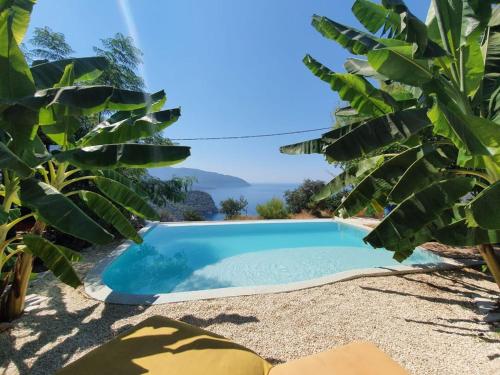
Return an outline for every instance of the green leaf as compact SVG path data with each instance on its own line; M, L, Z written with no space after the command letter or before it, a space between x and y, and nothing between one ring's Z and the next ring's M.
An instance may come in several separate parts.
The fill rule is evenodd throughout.
M327 147L325 151L326 155L337 161L345 161L352 160L365 155L380 148L409 138L431 124L426 115L426 109L408 109L372 119L365 122Z
M20 98L34 94L35 88L30 70L22 52L19 47L15 37L16 31L16 13L13 14L9 11L4 11L0 13L0 72L2 72L2 76L0 80L0 98L13 99ZM17 29L18 37L25 32ZM2 3L0 6L4 6Z
M166 94L162 89L161 91L151 94L150 101L146 103L146 106L132 111L120 111L115 113L107 120L109 123L113 123L121 121L131 117L142 117L152 112L157 112L161 110L166 101Z
M476 165L480 162L479 166L484 168L484 158L491 159L495 164L500 164L500 126L492 121L475 116L467 115L462 113L450 103L444 106L439 100L435 100L433 108L429 111L428 115L434 125L434 132L451 140L462 152L459 157L458 164L466 167L471 166L467 163L473 158Z
M379 80L386 81L388 80L388 78L380 74L370 65L368 61L354 58L348 58L344 64L345 69L349 73Z
M392 80L409 85L416 86L421 86L433 79L433 75L427 60L416 59L412 57L412 48L409 46L402 46L398 47L391 47L374 50L368 53L368 60L371 66L380 74Z
M19 46L23 40L29 25L32 10L36 0L2 0L0 3L0 13L10 13L12 20L11 22L12 24L11 28L14 39Z
M325 17L314 15L313 17L312 24L324 37L336 41L343 47L350 51L351 53L359 55L364 55L369 51L378 48L384 47L376 38L368 34L347 26L340 24Z
M484 190L471 201L467 207L467 208L471 213L474 221L473 226L477 226L478 225L484 229L491 230L500 230L500 212L499 208L500 198L500 181L498 181Z
M284 154L290 154L288 155L299 154L322 154L324 151L324 147L328 144L321 138L315 139L294 144L284 146L280 147L280 152Z
M23 235L23 241L31 254L41 259L47 268L49 268L57 278L66 284L74 288L79 287L82 283L72 266L70 261L60 247L56 246L44 238L31 234L29 235Z
M373 171L354 187L346 198L338 208L342 208L347 216L354 216L371 203L375 201L378 205L383 206L387 203L387 197L393 186L405 172L418 156L429 151L417 147L406 151L386 161Z
M58 116L58 121L49 125L45 125L41 126L41 129L45 135L58 145L67 145L72 136L80 129L82 125L79 119L73 116Z
M37 89L42 89L51 88L55 85L60 82L68 65L73 64L73 78L74 82L79 82L90 81L98 78L104 69L109 65L107 61L104 57L86 57L84 58L76 58L60 60L52 62L44 62L32 66L31 70Z
M379 116L388 113L393 112L395 108L395 103L390 96L382 91L377 89L363 77L352 74L343 74L335 73L312 58L308 54L304 59L304 63L311 71L314 74L322 80L330 84L332 90L337 91L342 100L350 102L351 106L361 114L365 114L373 116Z
M97 177L94 182L101 192L114 202L119 204L137 216L152 220L159 220L158 213L143 199L136 193L127 186L109 178L101 177Z
M123 143L151 136L161 131L172 124L177 121L180 116L180 108L148 114L147 116L134 117L110 124L106 121L98 125L93 129L82 139L81 144L87 146Z
M71 201L57 190L51 186L33 178L21 181L20 199L23 205L31 209L46 223L62 232L95 244L105 244L110 242L114 237L95 222Z
M25 163L12 152L4 143L0 142L0 169L5 169L10 170L16 172L19 176L24 178L32 175L34 171Z
M412 13L410 11L403 1L384 0L382 3L384 7L390 9L399 14L401 23L400 26L400 32L397 36L397 38L413 44L412 51L413 57L421 57L428 58L441 57L446 55L446 52L437 44L432 40L429 37L428 29L425 24Z
M83 169L102 169L109 168L113 169L121 167L134 168L150 168L168 166L176 164L186 159L190 154L190 148L183 146L161 146L145 144L111 144L107 145L86 147L55 153L54 158L60 162L68 162L73 165Z
M99 217L106 222L110 224L121 234L126 238L130 239L137 243L142 243L142 238L137 233L134 227L127 219L109 200L98 194L90 191L82 191L77 192L79 196L92 211Z
M429 224L438 219L442 212L448 209L452 206L462 197L472 190L475 184L475 181L466 177L459 177L437 182L431 185L406 199L391 212L364 240L376 248L382 248L406 255L413 250L414 239L415 235Z
M385 160L386 156L384 155L380 155L375 157L362 160L357 165L341 173L324 186L321 190L312 197L312 201L318 202L328 198L349 187L371 172L372 170L376 168Z
M57 104L65 106L71 115L89 115L107 110L118 111L129 110L129 111L142 108L151 102L151 95L142 92L119 89L109 86L68 86L70 87L54 88L37 91L34 98L29 98L22 103L31 108L36 109Z
M354 14L359 21L366 29L372 33L376 33L381 29L383 29L382 34L389 33L389 36L399 33L401 22L399 15L395 12L371 1L367 0L356 0L352 6L352 10Z
M488 230L478 227L469 227L464 219L436 231L434 234L435 239L446 245L453 246L475 246L483 244L496 244L500 242L500 230Z
M427 144L423 147L426 152L423 152L405 172L401 178L393 188L389 195L389 199L394 202L400 203L410 195L433 183L439 179L443 178L442 169L451 166L455 163L457 156L457 152L456 148L450 145L435 145Z
M492 22L486 31L482 46L482 51L485 69L482 84L482 90L478 91L483 108L488 109L490 106L490 100L495 97L493 95L500 85L500 7L496 7L493 12ZM493 21L498 18L498 23Z
M30 109L20 105L11 106L3 112L0 118L0 127L5 131L9 133L13 140L8 144L11 151L24 161L31 166L30 161L24 156L25 154L29 158L33 156L33 151L34 141L37 137L36 135L38 127L37 125L38 113Z
M477 38L471 37L462 48L462 52L463 56L465 73L464 76L464 90L467 95L471 97L475 95L479 88L484 75L485 70L483 58L480 44Z

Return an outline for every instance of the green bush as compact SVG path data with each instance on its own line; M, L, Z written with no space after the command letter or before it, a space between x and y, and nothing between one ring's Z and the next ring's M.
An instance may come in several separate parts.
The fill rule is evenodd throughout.
M203 221L205 220L203 216L201 214L194 210L188 210L183 212L183 217L184 221Z
M291 213L299 213L303 211L303 210L314 209L316 205L312 202L312 197L320 191L324 187L325 183L322 181L315 181L307 179L295 190L288 190L284 193L285 199L287 206Z
M344 190L337 193L328 198L316 202L312 197L322 191L325 186L324 181L317 180L317 181L306 179L296 190L287 190L284 194L286 203L289 211L294 214L297 214L305 210L309 211L318 217L322 216L320 211L327 211L334 212L340 204L342 199L348 192Z
M242 211L246 209L248 205L248 201L242 196L238 200L231 198L225 200L220 202L221 207L219 211L224 214L226 219L231 219L241 215Z
M256 209L258 213L262 218L267 219L285 219L289 217L289 215L285 205L283 201L277 198L274 198L269 201L263 204L257 205Z

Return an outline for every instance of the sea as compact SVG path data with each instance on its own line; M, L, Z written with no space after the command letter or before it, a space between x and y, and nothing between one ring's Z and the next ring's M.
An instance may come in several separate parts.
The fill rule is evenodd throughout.
M275 197L284 200L284 191L296 189L301 184L251 184L253 185L242 187L232 188L198 189L210 194L214 200L217 207L220 208L220 202L226 199L230 198L239 199L242 195L248 202L247 211L242 213L251 216L257 215L256 206L266 202ZM211 220L224 220L224 215L219 213L209 218Z

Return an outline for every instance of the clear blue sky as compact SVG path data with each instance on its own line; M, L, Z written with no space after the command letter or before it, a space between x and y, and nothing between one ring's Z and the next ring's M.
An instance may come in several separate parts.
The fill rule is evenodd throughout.
M327 16L341 23L360 26L350 12L353 1L341 0L128 0L144 54L144 66L149 91L166 89L169 107L182 106L182 118L164 134L171 138L188 138L273 133L327 127L332 124L332 111L340 104L338 96L304 67L301 61L306 52L333 69L343 71L342 63L348 54L335 43L325 39L310 26L311 16L315 13ZM223 141L195 141L182 143L192 147L192 157L179 166L198 168L239 176L251 182L299 182L306 178L327 179L338 172L319 155L303 156L288 156L279 154L279 146L311 138L320 133L306 134L249 140ZM38 0L33 16L30 31L35 27L46 25L57 31L64 33L78 56L92 55L92 48L99 40L119 32L131 34L117 0ZM415 13L425 19L429 0L406 0Z

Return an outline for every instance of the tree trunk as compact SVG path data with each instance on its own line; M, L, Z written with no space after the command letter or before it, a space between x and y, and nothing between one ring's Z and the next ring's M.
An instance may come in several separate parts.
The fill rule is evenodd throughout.
M19 317L23 313L24 309L25 300L33 265L33 256L25 252L21 254L17 257L13 272L13 280L11 285L7 288L0 303L0 321L11 321Z
M485 261L498 287L500 288L500 259L496 254L491 244L487 244L485 245L479 245L479 251L481 255Z

